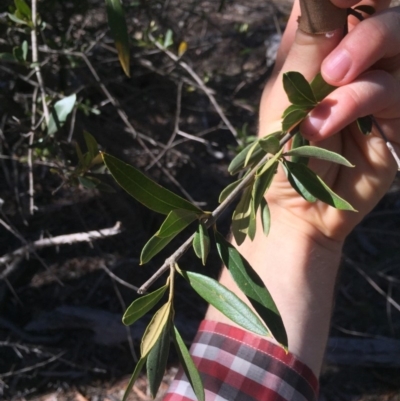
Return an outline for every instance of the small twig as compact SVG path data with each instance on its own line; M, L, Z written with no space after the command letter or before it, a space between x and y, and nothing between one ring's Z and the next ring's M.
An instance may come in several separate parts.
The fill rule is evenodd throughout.
M349 258L345 256L345 262L351 266L353 268L370 284L372 288L385 298L387 302L391 304L394 308L400 311L400 304L399 304L391 297L373 280L354 262Z
M151 169L170 149L176 137L176 136L179 132L179 122L181 114L181 107L182 91L182 87L183 85L181 80L178 84L177 93L177 100L175 120L174 129L172 134L163 150L159 153L159 154L146 169L147 170Z
M0 265L6 265L16 258L22 257L25 255L47 247L70 244L81 242L89 242L93 240L99 239L116 235L121 232L120 223L118 222L114 227L100 230L96 230L84 233L78 233L56 236L58 237L40 239L32 243L28 243L20 248L0 257ZM0 280L6 277L10 274L13 265L9 265L0 275Z
M249 173L231 193L211 214L211 216L205 223L208 228L212 226L226 209L236 198L247 185L253 180L255 175L259 168L269 160L271 156L267 153L263 158ZM151 285L169 269L171 265L174 265L188 250L191 246L195 234L192 234L170 257L166 259L163 265L157 270L155 274L140 287L138 291L139 294L144 294ZM280 149L297 133L296 126L280 140Z
M34 71L35 71L38 83L41 93L42 102L44 115L45 115L46 124L48 124L50 116L49 111L46 100L46 93L43 79L40 66L38 62L39 60L38 55L37 32L37 0L32 0L31 4L32 10L32 24L33 26L31 32L32 59L32 62L35 63Z
M52 356L52 357L45 361L36 364L32 366L20 369L15 371L11 371L6 373L0 374L0 379L28 372L47 365L53 362L62 357L65 353L66 352L62 352L57 355Z
M373 123L377 129L379 133L384 140L386 144L387 147L393 156L397 164L398 168L399 171L400 169L400 159L395 150L392 144L388 139L386 135L380 125L377 121L374 116L371 115L371 120L372 118Z
M135 286L123 280L117 276L104 264L103 263L100 267L114 280L118 282L120 284L126 287L135 291L139 291L138 287Z
M159 43L155 39L152 35L148 34L150 39L156 47L162 51L171 59L189 73L189 74L196 82L209 99L217 113L235 138L237 138L237 132L228 119L216 100L210 89L206 86L202 80L192 68L188 64L183 61L177 56L165 48Z

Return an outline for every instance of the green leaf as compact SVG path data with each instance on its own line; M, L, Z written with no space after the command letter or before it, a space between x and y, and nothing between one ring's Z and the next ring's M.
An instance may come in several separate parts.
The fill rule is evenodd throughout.
M194 236L193 243L193 248L196 256L202 260L202 264L205 265L209 253L210 247L210 240L207 228L203 222L200 223Z
M276 340L287 348L288 340L281 316L271 295L261 279L248 262L238 251L234 246L224 239L224 237L215 231L215 237L218 251L221 259L231 274L235 282L243 293L245 294L254 308L263 320Z
M219 202L221 203L225 201L225 200L236 188L242 181L244 179L240 179L230 184L225 188L224 188L220 194L219 198Z
M266 153L276 154L280 149L280 146L279 141L276 136L272 134L273 135L268 135L264 137L259 140L259 145L264 151Z
M250 205L250 212L249 221L248 225L247 234L251 241L255 241L254 240L256 233L257 224L256 213L253 202L251 202Z
M7 13L9 19L18 24L28 25L30 24L26 21L20 18L16 15L15 14Z
M232 219L232 233L234 237L237 244L240 245L243 243L247 235L250 222L251 211L251 207L252 187L250 186L244 190L240 200L233 214Z
M291 170L289 169L287 165L287 161L283 161L283 166L289 182L295 191L299 194L307 201L311 203L312 203L316 202L317 198L313 195L310 192L302 182L300 179L298 179L296 175L292 174Z
M89 132L85 131L83 133L85 141L88 151L92 158L92 159L96 157L97 156L99 152L98 148L98 144L96 140Z
M23 61L26 61L27 60L28 50L28 43L25 39L25 42L24 40L21 46L22 51L22 55Z
M268 170L269 170L274 163L279 160L283 152L283 148L271 158L258 170L257 175L257 176L261 176L262 175Z
M6 62L17 62L17 60L13 54L9 53L0 53L0 60Z
M361 11L367 14L372 15L376 12L376 9L374 7L366 5L361 5L357 6L353 9Z
M127 401L129 395L132 390L134 384L138 378L145 364L147 357L142 357L138 362L128 384L123 397L121 401Z
M140 258L140 264L142 265L147 263L156 255L169 244L176 235L175 233L169 237L161 238L155 234L145 245L142 250Z
M318 102L320 102L327 96L336 89L336 87L329 84L324 80L320 72L314 78L311 83L310 85L315 97Z
M75 105L76 101L76 94L71 95L60 100L55 103L49 119L48 127L47 132L49 136L53 136L64 124L68 116L72 111Z
M357 119L357 125L360 131L365 135L370 135L372 131L373 121L370 115L367 116L363 117Z
M106 6L108 18L108 21L118 54L119 60L122 67L126 75L130 78L130 58L129 39L126 21L124 11L120 0L106 0Z
M167 323L170 316L171 310L171 302L169 301L161 307L155 314L146 329L144 334L142 338L141 347L141 357L147 357L149 353L159 338L163 330Z
M261 206L260 204L261 210L261 218L264 235L267 236L269 235L271 223L271 219L270 212L268 204L264 198L261 201Z
M254 212L257 213L258 208L265 194L269 188L272 182L276 172L278 166L278 162L274 161L273 163L268 163L270 167L261 174L256 176L255 183L253 187L253 193L252 195Z
M298 108L298 106L290 106L285 110L282 122L282 129L284 132L288 132L292 129L302 121L303 121L311 109L309 108Z
M310 85L301 73L292 71L283 74L283 83L284 89L289 99L292 104L304 107L311 107L317 105L317 101L312 90Z
M339 154L316 146L303 146L289 151L284 154L286 156L311 157L339 164L348 167L355 167L348 160Z
M253 146L253 144L250 144L243 149L231 162L228 168L229 173L232 175L236 174L240 171L245 168L245 163L247 154ZM248 165L254 165L261 161L265 153L258 145L252 152L252 156L248 161Z
M23 55L23 51L21 47L14 47L13 50L13 55L16 60L20 63L24 63Z
M191 272L181 271L182 276L187 280L195 291L204 299L227 317L240 326L250 331L265 337L269 334L267 329L257 316L253 313L251 309L232 292L215 280L206 276Z
M96 178L88 176L79 176L78 179L80 183L84 188L89 189L95 189L98 185L101 182Z
M303 146L307 146L309 145L309 141L304 138L301 134L300 130L298 130L298 131L293 137L291 144L291 150L296 149ZM307 165L308 165L309 158L306 157L292 156L291 161L295 163L301 163Z
M244 164L244 167L247 167L248 164L251 159L252 156L256 148L260 146L258 140L255 140L255 141L252 145L247 153Z
M165 48L167 48L174 44L173 39L173 33L171 29L168 29L165 36L163 46Z
M167 363L170 346L170 324L167 323L164 328L159 338L150 352L147 358L147 374L149 385L150 392L153 398L155 398L159 388L164 376Z
M183 209L199 213L203 213L201 210L191 203L159 185L150 179L138 170L130 165L123 162L112 156L102 153L103 159L107 167L114 178L117 182L124 190L138 201L148 208L159 213L167 215L173 210Z
M32 13L30 8L27 3L23 0L14 0L15 5L17 10L18 10L22 17L28 21L31 21L32 19Z
M322 179L306 166L302 164L298 164L287 161L283 163L292 176L295 177L305 190L314 197L324 202L337 209L342 210L355 211L355 209L346 201L333 192L323 181ZM303 195L302 191L299 191L295 188L307 201L307 197Z
M205 401L205 396L203 383L199 373L187 348L179 332L175 326L174 327L173 338L176 349L178 353L179 359L187 377L190 383L198 401Z
M158 237L163 238L172 237L170 236L176 235L186 228L187 226L198 218L199 214L195 212L182 209L174 210L170 212L165 220L162 224L159 230L156 234Z
M152 309L161 299L165 293L169 285L164 285L164 286L149 294L142 296L134 301L126 310L123 316L122 320L123 324L128 326L134 323Z

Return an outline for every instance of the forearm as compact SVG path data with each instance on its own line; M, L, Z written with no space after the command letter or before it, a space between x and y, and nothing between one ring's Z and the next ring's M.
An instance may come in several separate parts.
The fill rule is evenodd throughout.
M247 241L240 247L240 251L260 276L271 293L282 316L289 340L289 350L313 370L317 377L320 370L327 339L333 302L335 283L340 259L342 244L316 236L310 231L300 231L292 225L281 220L279 215L274 215L272 219L271 233L267 239L260 231L253 242ZM219 281L240 296L241 293L231 278L228 271L224 269ZM218 311L211 307L205 318L231 324L233 323ZM243 301L249 302L242 296Z

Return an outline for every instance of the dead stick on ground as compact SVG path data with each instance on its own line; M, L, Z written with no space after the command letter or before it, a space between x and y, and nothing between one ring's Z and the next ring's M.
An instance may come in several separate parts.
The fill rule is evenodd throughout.
M121 233L120 223L119 222L113 227L100 230L96 230L84 233L78 233L63 235L51 238L46 238L38 240L32 243L29 243L18 249L1 257L0 258L0 265L4 265L8 264L17 258L21 258L25 255L47 247L70 244L81 242L86 242L116 235ZM0 279L3 279L9 275L14 264L10 264L0 275Z

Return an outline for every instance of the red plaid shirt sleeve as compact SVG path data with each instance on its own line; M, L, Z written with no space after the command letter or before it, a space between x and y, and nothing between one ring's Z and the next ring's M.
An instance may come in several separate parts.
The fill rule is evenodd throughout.
M317 401L318 382L315 376L309 368L295 358L292 354L288 354L280 347L265 339L238 328L221 323L204 320L201 325L191 348L192 357L199 370L205 387L206 401ZM167 394L163 401L197 401L193 391L182 369L180 369Z

